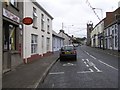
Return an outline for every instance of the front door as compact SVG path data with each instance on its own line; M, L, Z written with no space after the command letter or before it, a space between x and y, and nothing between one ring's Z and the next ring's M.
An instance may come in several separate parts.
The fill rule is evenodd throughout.
M10 22L3 21L3 73L11 69L11 50L15 50L15 26L9 23Z

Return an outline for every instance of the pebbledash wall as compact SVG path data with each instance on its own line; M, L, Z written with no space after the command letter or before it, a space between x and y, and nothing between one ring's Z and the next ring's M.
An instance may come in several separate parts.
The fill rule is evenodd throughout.
M23 59L25 63L28 63L34 60L38 59L43 56L46 55L51 54L52 52L52 23L53 17L44 9L35 1L31 0L27 0L26 2L25 0L24 7L24 17L29 17L33 18L33 24L29 25L23 25L23 31L24 29L23 34Z

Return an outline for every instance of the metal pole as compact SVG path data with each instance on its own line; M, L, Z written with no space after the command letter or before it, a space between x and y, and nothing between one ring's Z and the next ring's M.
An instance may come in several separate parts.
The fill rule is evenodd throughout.
M3 54L3 38L2 40L3 36L2 33L3 35L2 31L2 27L3 23L2 22L2 2L0 0L0 90L2 89L2 66Z
M101 21L103 18L103 10L100 8L94 8L92 9L97 9L101 11Z

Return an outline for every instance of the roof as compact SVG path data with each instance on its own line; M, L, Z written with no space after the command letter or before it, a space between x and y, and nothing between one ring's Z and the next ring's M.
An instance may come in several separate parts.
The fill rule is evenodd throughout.
M54 31L52 29L52 31L53 36L60 37L58 38L65 39L62 37Z
M102 22L107 18L103 18L100 22L95 25L93 29L94 29Z
M68 35L68 34L63 31L65 30L60 30L59 34L60 32L61 34L61 32L70 38L72 38L72 37Z
M34 4L40 9L47 15L52 19L54 19L42 6L37 2L34 0L32 0L33 5Z

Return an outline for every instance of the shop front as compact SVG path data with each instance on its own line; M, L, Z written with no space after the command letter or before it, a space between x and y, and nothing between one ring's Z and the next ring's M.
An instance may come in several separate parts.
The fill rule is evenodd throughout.
M21 52L19 51L21 47L18 46L20 46L22 42L20 40L21 36L20 38L20 30L19 26L20 22L20 18L14 14L7 10L3 8L3 73L8 71L10 70L21 63L22 63Z

